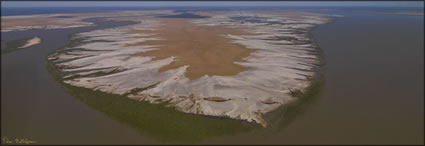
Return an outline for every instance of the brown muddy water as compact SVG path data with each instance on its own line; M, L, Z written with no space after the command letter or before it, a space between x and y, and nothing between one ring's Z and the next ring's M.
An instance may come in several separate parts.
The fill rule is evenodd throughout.
M423 144L424 128L424 80L423 76L424 54L424 41L423 16L416 16L357 13L338 13L346 16L338 19L332 23L319 26L312 34L315 41L324 51L326 63L324 67L324 75L323 82L320 87L320 92L288 113L273 113L274 119L278 119L269 128L253 130L249 132L226 136L209 138L200 144L212 144ZM94 27L53 30L35 30L10 33L2 33L2 44L7 41L26 37L39 36L44 41L39 45L2 55L1 76L2 88L1 99L2 117L1 134L10 138L26 138L36 141L40 144L152 144L159 143L148 135L141 135L135 130L118 122L78 101L62 89L60 83L52 79L46 69L46 58L49 53L58 48L65 46L68 41L68 34L118 25L104 22L100 26Z
M296 111L296 115L292 116L290 123L280 123L274 126L278 129L259 131L212 140L211 143L220 144L226 143L235 144L360 144L424 144L424 41L424 16L418 16L348 13L338 13L346 17L338 18L332 23L319 26L312 34L315 41L324 51L326 64L324 68L324 82L320 93L314 97Z
M123 25L128 23L116 22L101 23L104 21L93 19L88 19L87 21L97 22L98 26L92 27L77 28L50 30L32 30L2 33L2 44L7 41L36 36L38 36L42 39L42 43L28 48L1 55L1 135L10 139L23 138L35 141L39 144L104 144L108 143L115 144L133 144L146 142L150 142L150 139L140 137L138 133L129 128L90 108L69 95L61 86L59 82L55 81L50 75L46 69L47 55L56 49L66 46L69 39L69 35L80 32Z

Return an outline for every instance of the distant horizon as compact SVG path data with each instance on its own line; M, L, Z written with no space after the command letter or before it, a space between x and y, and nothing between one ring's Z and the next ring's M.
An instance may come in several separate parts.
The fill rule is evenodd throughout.
M237 1L209 1L205 2L199 1L165 1L153 2L149 1L141 2L133 2L129 1L121 2L115 1L111 2L107 1L91 1L83 2L79 1L75 2L53 1L1 1L2 8L18 8L53 7L182 7L205 6L217 7L230 6L269 6L273 7L286 6L294 7L298 6L313 7L410 7L423 8L424 2L422 1L407 1L409 2L398 1L382 2L378 1L354 2L356 1L338 2L333 1L327 2L313 2L305 1L297 2L293 1L285 2L274 2L270 1L262 2L255 2L249 1L245 2Z

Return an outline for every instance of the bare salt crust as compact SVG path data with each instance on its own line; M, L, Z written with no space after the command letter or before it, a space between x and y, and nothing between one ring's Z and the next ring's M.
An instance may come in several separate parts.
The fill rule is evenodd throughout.
M170 10L161 10L159 11L125 11L109 12L105 12L95 13L97 12L89 13L79 13L45 14L27 15L9 16L1 16L2 23L2 27L1 32L20 31L34 29L58 29L69 28L82 27L93 26L95 23L81 21L85 18L101 17L105 18L112 17L117 17L114 19L118 20L122 19L126 20L126 17L146 15L155 14L170 14L174 13ZM3 27L3 23L10 21L24 19L42 19L44 18L57 19L51 22L58 24L35 25L25 26L20 26L26 24L17 24L12 27ZM54 18L59 16L72 16L69 18Z
M174 61L176 57L171 57L153 62L151 57L129 57L133 53L159 49L155 46L134 46L128 47L124 45L145 41L149 39L162 39L160 38L149 38L149 34L129 34L127 30L136 29L157 29L160 25L159 21L145 19L134 25L110 29L99 30L77 34L74 39L83 38L86 43L70 48L66 48L50 55L48 59L60 67L60 71L69 74L65 77L80 75L86 75L100 71L109 72L113 70L120 70L119 72L93 77L77 77L63 81L71 85L117 94L125 94L136 88L144 88L156 84L156 86L139 92L130 94L128 98L155 103L169 101L168 106L174 107L178 110L183 112L214 116L220 116L249 121L254 121L266 127L267 123L263 120L262 115L296 99L288 94L290 89L298 89L303 91L309 84L308 76L313 76L312 67L319 62L318 56L307 53L317 48L310 41L308 34L310 29L317 25L326 23L331 20L329 15L311 15L307 13L301 17L294 18L283 15L250 13L251 12L233 12L221 15L217 15L204 19L197 19L190 22L201 25L224 25L230 27L241 28L262 34L251 36L243 36L229 35L223 36L234 39L233 43L237 43L257 50L243 61L235 63L248 67L247 70L234 76L210 76L206 75L196 80L190 80L184 76L187 66L159 73L157 69ZM230 18L237 16L250 16L263 17L270 21L279 22L287 24L271 24L267 22L256 23L236 21ZM298 40L269 40L275 36L296 38ZM222 102L207 100L211 97L221 97ZM143 38L135 38L135 36L146 36ZM105 40L100 42L94 40Z
M26 48L37 44L41 43L41 39L38 37L33 37L33 38L27 41L26 44L25 44L22 46L18 48Z
M20 24L15 25L17 26L9 27L2 27L1 32L18 31L20 31L32 29L56 29L67 28L82 27L95 25L93 23L80 21L84 19L89 17L76 17L74 18L70 18L62 19L56 18L57 20L55 21L59 22L61 22L56 25L52 24L50 24L39 26L35 25L29 26L20 26ZM39 15L29 15L9 16L2 16L1 18L4 22L22 19L36 19L41 18L39 19L61 16L67 16L69 15L61 14L43 14Z

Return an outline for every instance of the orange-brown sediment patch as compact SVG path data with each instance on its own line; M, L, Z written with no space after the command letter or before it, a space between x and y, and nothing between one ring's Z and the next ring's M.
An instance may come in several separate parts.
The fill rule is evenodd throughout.
M223 36L228 34L237 35L252 35L254 34L242 30L220 26L203 26L194 24L185 19L158 19L164 25L153 31L147 31L144 33L155 33L154 37L162 38L164 40L151 40L139 43L131 44L127 44L127 46L150 45L161 45L159 49L150 51L133 54L132 56L152 56L154 60L164 59L172 56L176 57L176 61L161 68L157 71L162 72L184 66L189 65L185 76L190 79L197 79L205 75L233 76L247 69L246 67L236 64L235 63L250 55L254 50L235 43L231 43L232 40ZM141 30L132 30L132 32L144 32Z

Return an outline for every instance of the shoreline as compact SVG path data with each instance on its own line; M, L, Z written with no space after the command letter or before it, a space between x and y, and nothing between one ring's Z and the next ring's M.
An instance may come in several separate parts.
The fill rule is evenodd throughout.
M316 25L308 31L308 37L310 38L311 42L315 47L317 52L316 56L319 58L319 63L316 67L311 69L314 73L314 74L311 79L308 86L306 87L304 91L295 90L293 94L295 94L294 98L295 97L298 97L298 99L291 102L287 104L281 106L263 115L268 118L266 119L272 118L271 116L275 115L276 117L276 113L279 113L279 115L287 116L288 114L293 117L288 118L284 118L284 120L290 120L296 117L298 115L291 115L292 111L301 112L303 111L297 111L300 109L305 107L300 107L309 104L306 102L310 102L316 99L311 99L317 97L319 93L320 94L323 87L325 83L325 71L324 66L326 66L326 55L324 51L317 43L313 36L312 32L322 25L325 25L330 24L335 22L337 18L332 18L327 23Z

